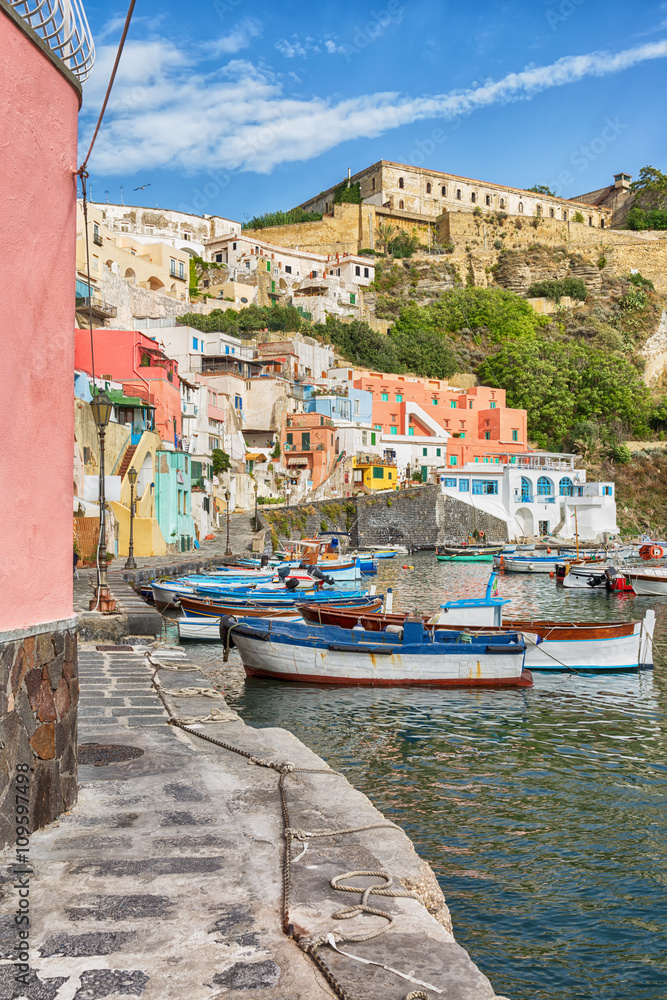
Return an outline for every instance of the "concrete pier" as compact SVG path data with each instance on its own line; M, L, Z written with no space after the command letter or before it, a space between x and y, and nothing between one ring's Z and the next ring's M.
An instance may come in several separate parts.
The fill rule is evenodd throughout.
M447 906L431 870L416 854L409 840L342 777L285 730L247 727L178 649L98 648L82 643L79 653L81 699L79 716L80 788L77 806L30 840L30 985L17 982L15 914L18 902L14 848L3 854L5 891L0 907L0 997L48 1000L247 998L291 1000L338 997L354 1000L402 1000L414 991L437 1000L494 1000L493 988L452 936ZM401 896L368 895L367 910L344 911L360 905L364 888L386 886L388 876ZM388 927L392 928L368 941L350 940ZM169 724L178 718L188 730ZM290 860L285 889L286 850ZM195 732L226 744L220 747Z

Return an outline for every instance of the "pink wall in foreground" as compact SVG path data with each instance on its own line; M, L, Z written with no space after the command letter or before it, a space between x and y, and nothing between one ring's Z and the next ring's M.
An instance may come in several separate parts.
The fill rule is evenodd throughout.
M25 627L72 616L73 393L76 195L78 91L0 7L0 213L3 253L0 281L1 324L0 403L2 438L0 449L0 630Z

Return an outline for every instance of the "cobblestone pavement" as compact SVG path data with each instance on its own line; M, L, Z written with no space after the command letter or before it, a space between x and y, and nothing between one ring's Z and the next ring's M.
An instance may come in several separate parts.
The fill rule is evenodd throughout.
M129 646L125 647L127 651L99 651L94 647L80 645L79 651L80 700L79 705L79 742L86 742L88 730L98 730L102 727L163 725L167 722L168 716L151 683L151 673L147 668L145 655Z

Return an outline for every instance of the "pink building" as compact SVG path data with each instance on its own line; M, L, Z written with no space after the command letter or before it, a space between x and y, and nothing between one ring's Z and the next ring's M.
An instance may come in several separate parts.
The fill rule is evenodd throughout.
M74 345L77 136L81 89L78 79L59 56L57 30L69 14L76 29L82 28L67 2L56 10L48 1L30 15L31 25L7 3L0 3L0 140L3 166L0 199L4 252L2 274L3 356L0 368L0 399L3 412L3 437L0 464L0 775L0 842L15 842L10 819L14 811L13 779L19 766L31 770L30 826L33 830L46 824L76 801L76 758L77 682L76 627L72 595L73 514L72 503L74 432L72 400ZM89 47L87 37L77 56L60 53L80 76L86 76L77 60ZM36 281L35 261L48 280ZM48 15L54 18L50 29L44 24Z
M182 436L181 398L177 362L167 357L156 341L139 331L113 330L102 328L93 331L93 344L96 376L121 382L126 394L140 397L155 405L155 430L164 441L178 446ZM90 330L76 330L75 364L78 368L92 375Z

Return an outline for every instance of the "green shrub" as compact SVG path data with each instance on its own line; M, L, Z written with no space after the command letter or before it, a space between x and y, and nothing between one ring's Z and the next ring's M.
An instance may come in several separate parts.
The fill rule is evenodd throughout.
M322 213L304 211L303 209L297 208L286 212L282 211L276 211L263 214L264 215L254 217L247 222L243 223L242 229L259 229L276 226L288 225L298 223L319 221L323 218Z
M624 444L615 444L609 451L609 457L614 463L623 465L631 462L632 458L632 454L629 448Z
M554 279L535 282L528 288L527 297L544 297L558 302L562 296L567 296L582 301L586 300L587 294L586 286L583 281L577 278L568 277L563 279L558 280Z

